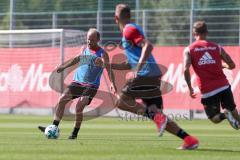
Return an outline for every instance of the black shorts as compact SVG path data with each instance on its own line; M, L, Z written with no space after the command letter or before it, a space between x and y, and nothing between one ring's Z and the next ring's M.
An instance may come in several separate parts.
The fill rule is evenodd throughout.
M138 77L130 81L128 81L125 85L122 90L122 94L132 97L136 99L142 99L143 103L147 106L153 105L153 104L157 106L158 108L162 110L163 108L163 102L160 87L161 82L161 78L159 77Z
M72 96L72 99L74 99L78 98L82 96L87 96L89 97L89 101L88 105L89 105L96 94L98 89L97 87L91 87L85 86L75 82L72 82L68 87L69 91Z
M207 98L203 98L202 97L201 102L204 106L205 111L209 119L213 118L216 115L220 113L220 110L221 108L226 109L230 111L233 111L236 107L231 89L231 86L223 91L213 96Z

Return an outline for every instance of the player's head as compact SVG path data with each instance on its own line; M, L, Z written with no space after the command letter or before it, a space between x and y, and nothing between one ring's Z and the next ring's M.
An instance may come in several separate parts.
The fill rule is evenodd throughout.
M97 47L98 45L99 40L100 42L100 34L97 30L96 28L91 28L88 30L87 37L87 43L88 47L93 49Z
M115 13L115 21L117 24L122 23L128 23L130 21L131 17L131 11L128 5L124 4L119 4L116 6Z
M200 38L204 38L206 37L208 33L207 24L203 21L198 21L194 23L193 28L193 34L196 39L198 39L200 36Z

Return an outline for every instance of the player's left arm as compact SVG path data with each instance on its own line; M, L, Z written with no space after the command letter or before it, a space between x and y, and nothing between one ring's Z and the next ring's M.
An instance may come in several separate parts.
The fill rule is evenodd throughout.
M191 64L191 59L190 55L189 50L187 47L184 51L184 77L186 82L189 89L190 95L193 99L194 97L195 99L196 95L194 92L191 82L190 68Z
M102 56L104 65L105 69L106 68L108 75L109 79L111 82L111 89L114 89L115 94L117 91L117 89L115 81L115 77L112 68L111 70L111 66L108 53L106 52L104 52Z
M235 68L235 64L233 60L231 58L229 54L222 48L221 47L221 52L220 53L222 60L226 63L222 63L222 67L225 68L230 69L230 70Z
M59 73L63 71L67 68L76 64L80 62L81 56L82 55L77 55L77 56L71 59L66 62L63 62L65 63L57 67L57 72ZM84 46L82 46L80 50L80 53L82 53L86 47Z
M152 46L151 42L146 39L145 38L143 34L141 33L140 32L137 28L132 26L128 26L128 27L124 29L123 34L125 38L129 41L130 41L135 45L141 48L142 49L140 58L134 72L134 73L136 77L137 72L139 72L142 68L146 62L146 61L149 57L150 56L153 49L153 44Z
M142 48L141 56L138 63L136 68L136 72L138 72L142 69L143 65L147 62L146 61L149 57L150 56L153 49L153 46L150 41L149 41L145 39L142 40L136 45L141 48Z

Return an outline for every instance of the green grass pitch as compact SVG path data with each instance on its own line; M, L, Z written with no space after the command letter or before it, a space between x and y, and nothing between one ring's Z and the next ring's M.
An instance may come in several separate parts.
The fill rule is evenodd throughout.
M61 132L58 140L48 140L37 129L38 124L47 125L51 123L51 117L5 115L0 115L0 160L81 160L161 160L159 159L169 160L230 160L234 159L239 160L240 156L240 131L233 130L226 121L220 124L216 125L206 120L193 120L195 121L186 120L178 121L179 124L190 133L198 137L200 141L200 146L198 150L190 151L175 150L183 141L165 132L162 138L157 137L155 125L149 121L128 121L117 118L99 118L84 122L77 140L68 140L67 138L72 130L73 122L67 121L62 121L60 128Z

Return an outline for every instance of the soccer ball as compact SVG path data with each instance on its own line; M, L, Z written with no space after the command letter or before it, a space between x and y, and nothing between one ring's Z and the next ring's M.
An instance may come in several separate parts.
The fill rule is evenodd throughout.
M57 139L59 136L59 132L60 132L59 128L55 125L50 125L48 126L47 126L44 133L47 138L50 139Z

